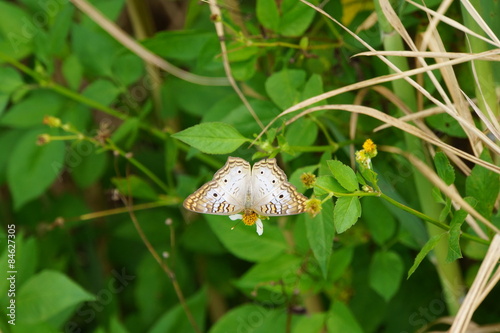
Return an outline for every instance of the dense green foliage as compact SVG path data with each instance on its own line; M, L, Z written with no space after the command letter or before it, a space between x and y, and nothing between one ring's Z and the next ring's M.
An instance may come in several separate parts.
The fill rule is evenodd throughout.
M367 48L323 14L297 0L226 2L219 17L211 12L208 4L191 1L144 5L143 13L122 0L92 1L98 10L131 34L156 24L156 31L140 44L177 67L200 76L206 84L192 83L187 76L164 74L129 50L69 1L0 1L0 245L0 306L5 310L15 300L15 317L1 316L1 332L324 332L412 332L456 312L459 300L473 281L500 220L498 211L499 175L493 169L471 163L472 172L468 176L444 154L412 140L396 126L373 132L384 121L360 114L352 136L349 126L353 116L348 107L314 111L293 120L298 113L279 114L300 102L340 88L392 73L378 57L353 57ZM307 214L264 219L264 234L258 237L254 227L231 221L228 217L191 213L182 208L182 201L223 166L228 156L239 156L253 163L261 158L276 157L291 183L309 198ZM363 105L396 117L403 115L388 92L392 92L414 112L434 106L427 100L413 105L399 82L373 82L374 89L350 89L308 103L307 108L331 105ZM383 22L366 23L377 7L367 0L351 5L343 1L326 1L322 9L353 31L365 24L356 35L376 49L392 50L382 34ZM466 222L467 210L425 179L408 158L379 146L394 146L423 160L447 186L453 184L466 201L495 227L480 225L484 238ZM424 120L443 143L470 152L466 133L456 120L442 112ZM396 11L413 39L428 22L425 13L407 3ZM251 113L225 78L224 59L214 25L223 23L231 72L256 115ZM493 289L472 319L480 324L498 322L500 289ZM443 23L438 33L449 52L463 52L469 45L461 32ZM455 68L460 87L468 96L476 96L471 67L461 63ZM483 146L480 159L498 166L498 155ZM458 3L446 14L460 22L465 21ZM449 271L455 283L448 291L439 281ZM432 95L439 96L428 77L421 83ZM499 84L500 70L492 65L490 81ZM303 174L315 174L315 182L305 187ZM377 153L365 143L368 138L381 148ZM488 21L498 37L500 22ZM440 1L425 1L432 9ZM498 6L483 11L499 13ZM273 124L260 136L263 125Z

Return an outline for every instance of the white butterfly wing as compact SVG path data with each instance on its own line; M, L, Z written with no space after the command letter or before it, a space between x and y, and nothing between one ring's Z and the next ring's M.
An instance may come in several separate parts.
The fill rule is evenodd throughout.
M251 176L251 168L249 163L241 158L229 157L225 165L214 174L213 180L205 184L192 194L185 199L183 206L187 209L195 212L220 215L230 215L238 213L245 209L245 203L249 187Z
M294 186L287 181L287 177L283 170L278 167L275 159L265 159L258 162L253 166L251 178L251 185L252 201L251 208L260 215L269 216L292 215L301 213L305 211L305 202L307 198L296 190Z

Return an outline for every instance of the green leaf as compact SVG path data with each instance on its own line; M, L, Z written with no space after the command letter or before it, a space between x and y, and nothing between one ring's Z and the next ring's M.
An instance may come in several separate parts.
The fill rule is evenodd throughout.
M58 314L62 311L70 309L80 303L95 300L94 296L83 289L78 285L67 277L59 272L50 270L45 270L40 273L31 277L20 289L16 298L17 310L17 316L22 324L33 324L43 322Z
M189 321L184 308L181 304L177 304L176 306L168 310L158 320L148 332L151 333L176 332L190 332L194 330ZM198 326L202 332L205 331L204 326L206 313L207 295L206 288L204 288L188 299L186 303Z
M347 192L338 182L333 176L320 176L316 178L316 181L314 189L314 193L316 196L320 196L329 193L326 190L334 192L343 193L347 193Z
M56 15L55 16L53 24L50 28L47 35L48 39L48 43L47 47L49 56L60 55L58 56L65 54L67 44L68 36L71 26L73 22L74 13L76 9L74 6L69 3L59 4L61 5L52 6L52 9L48 2L46 8L45 6L45 10L51 10L50 16ZM54 13L57 11L57 14Z
M120 126L112 135L111 140L116 144L118 144L126 149L130 149L135 142L138 136L140 128L140 119L136 117L132 117L125 120Z
M257 61L259 57L255 56L249 59L231 63L231 70L235 79L240 81L249 80L255 75L258 67ZM247 111L249 110L244 110Z
M10 95L6 93L0 92L0 116L2 115L6 108L8 104L10 99Z
M384 298L386 302L392 298L399 288L404 272L404 264L401 258L396 252L388 251L378 251L373 257L370 266L370 273L369 278L370 285L378 294Z
M313 19L316 12L314 9L300 2L293 0L283 0L281 4L282 15L280 23L280 27L279 31L283 36L292 37L297 36L301 36L307 29L311 23ZM310 1L314 4L317 4L317 1Z
M284 69L282 71L275 73L268 78L265 84L266 91L272 101L282 109L286 109L297 103L301 100L301 95L298 89L305 83L306 72L302 70Z
M131 196L135 198L139 198L149 200L158 200L158 195L152 187L145 181L139 177L134 175L132 175L126 178L118 178L116 177L112 179L113 184L117 187L120 193L126 196Z
M442 195L442 194L439 189L440 188L434 187L433 188L431 193L434 199L437 203L446 204L446 202Z
M328 281L332 281L333 282L341 278L348 268L352 261L354 254L354 246L344 246L346 247L337 248L333 251L329 265L329 277Z
M143 42L145 46L156 54L162 57L182 61L195 60L202 54L202 50L206 47L206 44L211 43L218 46L218 39L211 31L183 30L170 30L157 33L151 38ZM164 46L168 44L168 48Z
M288 248L280 230L268 220L263 220L264 228L264 232L262 236L258 236L255 226L246 226L240 221L233 221L227 216L204 215L212 230L227 249L235 256L248 261L255 262L259 262L269 260L282 253Z
M322 154L320 159L318 175L321 176L330 176L331 174L327 164L327 161L332 159L332 153L328 151ZM339 188L343 188L340 185L339 183ZM335 182L337 182L336 179Z
M208 333L225 333L229 332L254 333L277 332L282 331L284 326L286 328L287 313L277 308L281 304L277 304L271 300L266 302L266 307L255 304L245 304L232 309L228 312L214 324Z
M37 138L44 131L37 129L26 133L13 149L12 155L7 167L7 179L14 201L14 208L18 209L26 203L42 194L54 181L62 170L65 150L65 144L61 141L54 141L42 146L36 145Z
M275 32L277 32L279 27L280 19L279 11L277 5L277 1L261 0L257 0L256 11L257 17L260 23L266 28Z
M318 132L318 128L315 122L309 118L301 118L290 125L287 129L285 137L287 141L290 146L308 146L313 145L317 137Z
M335 233L333 212L334 209L332 200L327 200L322 206L322 210L314 219L307 214L304 215L305 219L307 235L308 240L314 255L321 269L324 278L327 279L328 267L332 253L333 243Z
M422 261L426 256L437 244L441 239L441 238L447 234L448 233L442 233L437 235L436 235L429 239L417 255L415 259L414 263L408 272L408 278L411 276L418 267Z
M240 100L232 96L229 98L222 99L206 112L202 119L202 123L211 122L220 122L227 123L236 127L241 134L246 137L253 137L253 134L261 131L261 129L247 109L241 102ZM268 123L279 113L275 105L269 101L249 100L250 104L255 111L256 114L263 123Z
M40 32L41 28L35 26L32 21L32 16L20 9L20 7L8 2L2 1L0 3L0 13L2 13L2 18L0 21L0 50L6 55L15 59L22 59L32 52L33 44L33 36Z
M20 274L16 275L16 289L21 288L28 279L33 275L36 270L39 259L38 255L40 252L37 239L33 237L26 237L21 233L17 233L15 240L15 264L17 272L23 272ZM6 295L10 286L10 281L6 279L11 275L7 270L0 271L0 293ZM1 261L7 263L10 258L12 258L12 254L8 250L8 246L6 245L0 256ZM8 243L7 235L0 235L0 241L3 245ZM6 296L1 302L2 306L8 302Z
M137 55L130 53L125 53L118 56L112 66L112 69L115 74L115 78L118 79L121 84L126 86L130 85L140 79L144 72L144 66L143 62ZM140 94L146 94L148 89L150 90L155 87L149 86L155 83L149 83L149 85L144 84L140 86L143 90L142 93L139 89ZM139 99L133 102L139 102ZM135 97L133 93L131 97ZM141 95L140 98L144 98Z
M453 137L463 138L467 138L467 136L460 124L454 118L449 115L445 113L433 115L425 118L426 121L432 128L449 135Z
M169 80L165 80L162 86L162 93L166 96L170 96L170 99L164 99L164 112L163 110L164 117L169 117L180 109L189 114L200 116L204 116L211 107L221 100L234 92L227 87L202 86L179 79L171 78ZM215 120L220 121L220 117Z
M116 56L123 46L119 45L114 39L101 30L93 30L82 24L73 23L71 34L71 43L72 41L71 49L78 58L87 75L93 75L99 77L114 77L111 69Z
M345 304L339 301L334 301L327 315L327 324L328 332L341 332L358 333L362 333L363 331L360 325L351 311Z
M211 229L208 223L203 220L199 220L198 223L193 223L179 236L179 245L191 252L198 253L204 255L218 255L227 254L227 251Z
M356 197L341 197L337 199L334 210L334 222L337 233L342 233L348 229L357 222L358 219L361 215L361 207L359 199Z
M24 131L20 130L2 130L0 133L0 185L6 181L6 170L11 156L13 152L13 148L19 141L25 133Z
M251 141L242 135L232 126L226 123L214 122L212 123L204 123L190 127L180 132L173 134L172 137L176 138L205 153L210 154L228 154L234 151L244 143Z
M228 55L228 58L231 63L231 68L237 62L241 62L251 60L256 60L259 52L260 48L256 46L246 46L243 48L241 48L241 42L236 41L232 43L229 43L228 48L232 50Z
M270 260L254 264L240 279L235 282L236 286L246 292L249 293L255 289L255 286L259 285L270 290L280 292L282 287L282 285L273 286L268 284L271 281L280 281L285 285L293 285L297 280L296 272L300 269L303 260L297 256L289 254L283 254Z
M377 188L378 184L378 174L371 169L365 168L361 168L359 171L361 174L366 180L367 181L373 185L373 187Z
M109 81L104 79L99 79L94 81L89 85L85 89L83 92L83 96L91 99L103 105L110 105L116 99L119 94L119 90L116 85Z
M364 214L363 216L371 235L378 245L382 245L391 239L395 235L397 227L397 222L389 210L385 207L380 198L366 197L361 201Z
M455 180L455 174L453 166L450 163L446 155L442 152L437 152L434 157L434 162L438 175L447 185L451 185Z
M81 132L85 133L89 127L93 124L94 128L96 127L91 109L85 105L74 102L70 102L65 104L63 108L63 112L61 113L60 118L63 124L66 123L70 124L76 129ZM104 123L107 121L103 119Z
M448 197L446 197L445 206L440 213L438 218L440 222L444 222L451 211L452 202L450 198Z
M129 333L129 332L125 326L125 324L121 321L121 317L118 313L114 313L111 317L109 321L110 321L109 326L109 332L114 333Z
M10 108L4 116L0 118L0 124L2 125L19 128L24 128L38 125L42 125L44 116L48 115L53 116L57 116L62 108L64 102L64 98L50 90L40 89L32 92L24 99Z
M301 175L304 173L314 173L314 171L319 167L316 165L310 165L312 166L307 166L299 168L298 168L294 171L293 172L290 177L289 182L295 186L296 186L297 190L302 193L307 190L305 186L300 179Z
M82 82L83 70L82 66L78 58L74 54L70 54L67 58L64 59L62 66L62 72L67 83L69 87L73 90L77 90L80 86L81 82Z
M490 219L491 217L495 202L500 190L500 175L481 166L475 165L466 181L466 195L475 198L478 202L476 208L477 211L483 215L486 219ZM487 149L485 149L480 157L483 160L491 163L492 161Z
M302 100L306 100L307 99L321 94L324 92L323 85L323 81L321 76L317 74L313 74L308 80L305 85L304 88L302 96ZM318 102L311 105L310 107L315 106L324 105L327 103L326 100L323 100Z
M327 163L329 168L333 175L337 180L340 184L343 187L350 192L354 192L354 191L358 190L358 183L356 175L354 171L349 167L341 162L337 160L328 160Z
M83 188L81 189L87 188L96 182L104 173L108 164L108 156L106 153L93 151L97 148L94 146L90 146L93 150L86 151L83 155L80 151L80 156L78 156L79 150L78 148L75 149L75 152L68 152L68 154L75 154L76 159L71 166L68 160L68 170L71 174L73 179L78 187ZM79 143L76 143L76 148L79 144L83 144L83 141ZM85 141L87 144L91 145L90 143Z
M0 67L0 76L2 79L0 87L0 92L3 93L10 94L19 88L24 84L22 77L16 70L11 67Z
M179 158L179 149L175 141L172 137L169 136L165 139L164 154L165 175L167 179L173 179Z
M324 326L326 322L326 318L327 318L325 313L313 313L306 316L301 316L297 320L296 324L292 329L292 333L319 333L324 332Z
M461 227L466 218L468 213L461 209L457 211L456 210L455 214L450 222L450 230L448 231L449 235L448 243L449 247L448 248L448 252L446 262L452 262L457 259L462 258L462 254L461 252L460 245Z

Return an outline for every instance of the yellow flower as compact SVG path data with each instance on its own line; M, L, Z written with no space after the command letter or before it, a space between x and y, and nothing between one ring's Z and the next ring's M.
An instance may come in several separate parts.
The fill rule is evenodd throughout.
M312 188L314 185L316 181L316 177L314 174L310 173L303 173L300 177L301 182L308 188Z
M363 149L368 156L368 157L372 158L376 156L378 152L377 151L377 147L371 139L367 139L364 143L363 145Z
M255 224L256 226L256 232L257 232L259 236L263 234L263 224L261 220L257 214L252 210L245 210L242 216L242 214L235 214L228 217L232 220L234 220L241 219L245 225L251 226Z
M314 198L310 198L312 199L307 200L305 204L306 206L305 211L312 217L314 217L321 212L322 207L321 204L321 200Z

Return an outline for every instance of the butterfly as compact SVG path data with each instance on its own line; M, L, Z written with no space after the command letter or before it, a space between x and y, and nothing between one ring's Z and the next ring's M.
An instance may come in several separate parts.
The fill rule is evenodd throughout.
M247 224L254 224L245 222L245 216L278 216L299 214L305 212L305 203L308 198L298 192L294 186L287 181L287 177L283 170L279 168L275 158L264 159L254 164L253 169L245 159L234 157L229 157L225 165L215 173L213 179L202 186L196 191L185 199L183 206L187 209L194 212L219 215L231 215L243 212L243 221Z

